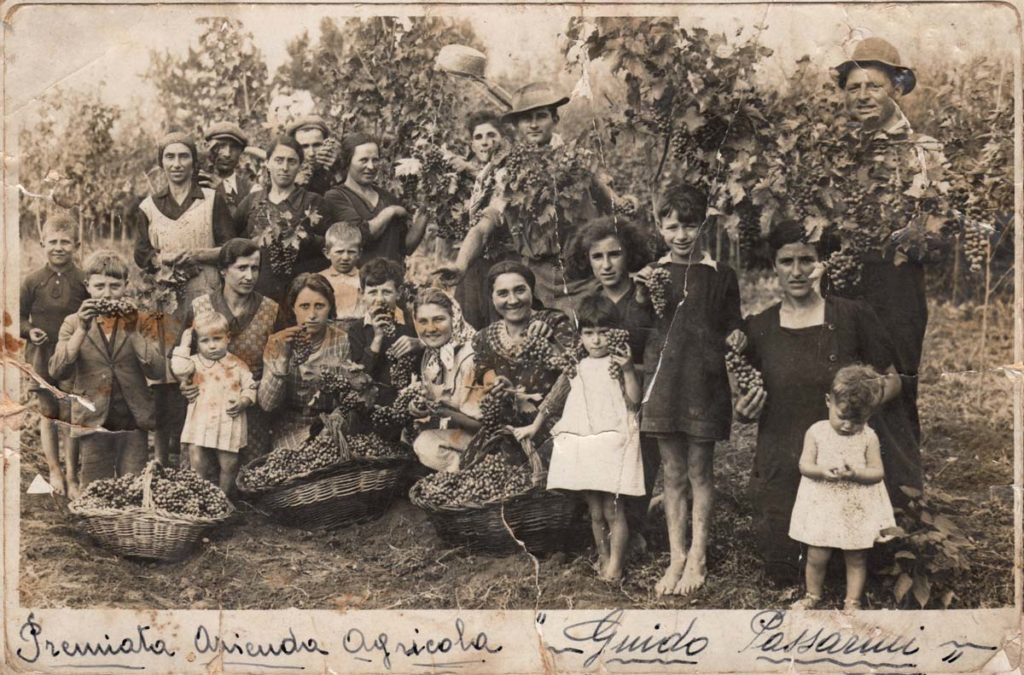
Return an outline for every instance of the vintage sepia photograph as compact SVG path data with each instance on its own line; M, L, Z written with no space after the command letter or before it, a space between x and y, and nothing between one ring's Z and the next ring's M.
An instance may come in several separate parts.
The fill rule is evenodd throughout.
M1021 35L1016 7L992 4L502 5L110 5L24 5L5 10L5 573L6 605L37 610L492 610L741 610L787 616L895 616L911 610L997 610L1019 603L1019 422L1021 349L1017 217ZM7 660L32 671L25 649L42 645L40 615L23 610L6 626ZM981 659L979 639L955 645ZM915 664L831 661L843 667ZM492 672L482 663L451 672Z

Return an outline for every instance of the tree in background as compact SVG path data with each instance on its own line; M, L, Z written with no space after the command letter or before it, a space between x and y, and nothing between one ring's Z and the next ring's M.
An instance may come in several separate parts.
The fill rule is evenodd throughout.
M255 44L251 32L246 31L240 21L223 17L198 18L196 22L204 27L197 48L189 47L186 55L151 52L151 62L145 76L153 82L159 93L159 103L164 110L168 127L183 129L193 134L200 143L205 129L216 120L235 121L255 139L267 136L263 126L266 119L269 91L268 70L262 54Z

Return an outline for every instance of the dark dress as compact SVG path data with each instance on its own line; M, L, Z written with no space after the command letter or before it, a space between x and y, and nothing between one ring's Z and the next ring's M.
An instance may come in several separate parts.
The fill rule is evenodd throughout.
M667 263L671 276L666 315L657 321L655 333L647 343L644 361L647 374L647 389L642 414L641 431L654 434L684 434L696 438L712 440L728 440L731 423L732 400L725 363L726 336L742 326L738 280L733 269L719 263L702 262L694 265Z
M915 436L920 441L920 427L917 408L918 376L928 318L928 311L925 287L925 264L942 259L946 251L939 241L929 249L929 255L920 259L905 259L896 265L892 251L883 255L876 251L865 253L862 258L861 282L846 296L865 301L875 312L878 318L888 330L894 352L894 362L903 380L901 396L913 425ZM840 294L826 287L825 293Z
M767 399L758 422L758 434L750 487L754 523L755 547L765 562L767 575L779 581L794 581L800 574L800 544L788 537L791 514L800 480L799 465L805 433L812 424L829 416L824 399L839 368L860 362L885 372L894 362L891 341L874 312L865 303L839 298L826 299L824 325L797 329L782 328L780 324L780 303L747 319L748 357L764 377ZM879 437L887 489L894 504L906 502L897 486L903 484L920 488L922 483L918 445L900 399L887 403L869 422Z
M383 258L392 260L404 265L405 257L412 252L405 250L405 240L408 229L408 219L395 219L390 222L376 239L369 238L369 221L376 217L386 208L402 204L395 196L383 189L375 188L379 197L376 205L372 207L359 195L342 183L328 190L324 196L325 207L329 224L343 221L360 227L364 234L363 249L359 265L375 258Z
M288 288L292 280L301 273L318 272L329 265L323 252L325 232L330 222L325 216L322 197L297 186L287 198L277 204L270 202L267 188L263 188L246 196L239 205L235 214L236 226L243 236L258 242L271 222L280 223L282 219L293 227L303 226L310 235L300 241L298 252L290 274L278 274L273 268L267 247L261 245L260 270L255 289L257 293L271 299L280 305L284 305Z

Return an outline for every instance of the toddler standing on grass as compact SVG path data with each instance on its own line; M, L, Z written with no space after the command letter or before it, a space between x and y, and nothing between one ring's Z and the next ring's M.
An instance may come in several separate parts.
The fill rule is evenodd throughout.
M40 234L40 244L48 260L42 267L29 273L23 280L20 290L20 336L26 340L25 362L33 367L37 375L52 385L58 384L50 375L48 363L54 352L62 322L69 316L77 312L82 302L88 297L84 272L74 263L74 253L79 247L77 224L66 214L51 216L44 225ZM58 400L50 391L38 386L32 386L39 406L41 446L49 469L49 482L57 494L67 494L72 498L78 495L73 463L68 460L63 471L60 462L59 422L69 422L69 405ZM70 434L65 433L65 452L68 457L74 454Z
M190 378L199 389L198 397L189 403L180 443L188 450L192 468L201 476L217 484L226 495L233 496L240 450L247 445L246 417L242 412L256 400L256 386L248 366L236 356L228 352L229 326L227 319L217 312L204 312L195 318L193 327L184 331L180 344L173 351L171 366L173 374L183 381ZM194 334L198 354L189 353Z
M645 494L643 465L641 460L639 425L637 419L642 389L628 346L612 351L608 331L622 327L615 305L602 294L583 297L577 310L582 345L587 352L569 382L569 391L559 420L552 429L553 445L546 488L582 491L589 508L592 530L599 556L599 575L602 580L617 582L622 578L629 536L624 495L639 496ZM548 395L531 425L512 430L519 441L535 437L547 418L559 412L551 409L559 394Z
M843 550L845 559L847 583L844 610L859 610L867 573L866 564L867 554L875 543L884 539L882 530L895 527L894 513L883 481L884 475L878 436L865 423L881 404L884 393L883 376L869 366L853 365L838 370L826 400L829 416L811 426L806 433L799 469L802 476L792 512L789 537L809 545L805 573L807 588L805 597L793 605L793 609L812 609L821 602L827 565L833 549Z

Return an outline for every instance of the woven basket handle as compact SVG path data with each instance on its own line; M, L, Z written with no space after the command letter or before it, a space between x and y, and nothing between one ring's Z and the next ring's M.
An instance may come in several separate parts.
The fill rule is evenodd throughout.
M532 470L531 482L534 487L543 486L546 484L546 471L539 455L536 451L533 444L532 439L524 439L521 444L528 459Z
M148 510L155 510L155 506L153 502L152 489L152 483L155 476L155 470L159 463L155 460L150 460L147 465L142 475L143 498L142 496L142 507Z

